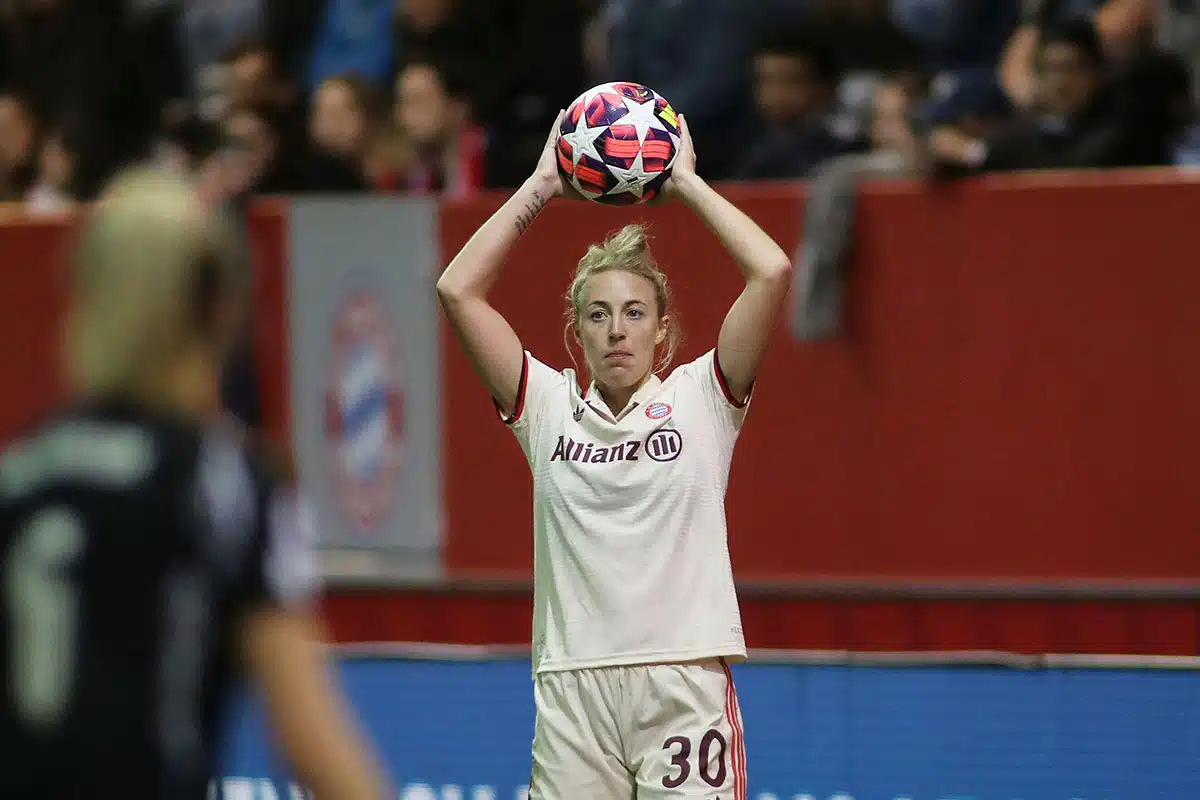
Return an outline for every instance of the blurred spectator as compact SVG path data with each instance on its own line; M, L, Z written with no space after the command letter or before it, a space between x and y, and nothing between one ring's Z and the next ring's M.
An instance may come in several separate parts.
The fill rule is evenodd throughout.
M379 114L373 87L356 73L327 78L319 87L313 99L309 128L310 141L314 158L311 162L306 189L313 191L364 191L369 188L364 169L365 162Z
M1023 0L1022 23L1010 40L1000 64L1002 83L1009 96L1018 107L1027 108L1035 103L1037 82L1035 66L1040 30L1083 18L1092 20L1106 61L1118 64L1138 48L1150 42L1155 24L1158 0Z
M266 10L264 38L274 56L280 76L296 87L308 88L304 80L311 65L311 57L317 32L327 10L328 0L263 0Z
M220 143L220 135L217 129L192 112L186 103L179 101L165 109L163 127L155 147L154 160L161 167L183 175L194 175L217 149Z
M364 155L372 124L377 115L375 109L376 103L371 86L355 72L326 78L318 88L313 99L309 130L312 143L321 150L349 161L360 161Z
M185 97L196 104L205 118L216 119L223 112L224 88L230 64L226 56L245 42L261 40L265 26L265 10L261 0L207 0L207 2L181 4L171 11L170 23L176 26L185 86ZM235 102L247 102L248 98L240 98Z
M268 177L268 189L258 189L269 193L301 191L305 188L300 178L308 148L306 106L297 93L295 84L283 74L271 49L263 40L253 40L237 46L227 57L228 73L227 98L228 106L243 111L253 109L268 122L277 152L273 177Z
M405 183L407 179L406 168L412 161L411 150L397 124L389 117L381 120L375 129L368 145L363 164L363 170L369 184L380 192L393 193L400 193L406 190Z
M1193 80L1185 59L1173 53L1149 50L1135 56L1121 77L1121 88L1131 100L1130 116L1138 121L1136 131L1154 163L1172 163L1183 164L1195 157L1195 145Z
M869 132L871 154L894 156L908 167L915 166L921 147L912 122L913 111L922 93L922 87L908 80L906 75L883 81L876 89Z
M582 39L586 10L582 0L492 0L501 11L502 26L494 32L497 44L492 48L496 55L480 92L473 99L474 118L486 131L489 150L505 156L488 160L485 184L490 187L514 187L520 185L534 168L544 146L546 134L558 111L590 85L586 83ZM552 68L547 67L547 42L553 46Z
M889 0L814 0L811 24L819 26L841 68L846 72L893 73L902 70L923 68L924 55L918 42L896 24L891 15Z
M77 137L70 136L65 128L61 127L52 131L44 140L40 154L37 181L26 196L26 208L33 213L56 213L68 211L75 205L73 186L75 165L77 157Z
M1182 59L1191 75L1195 75L1200 69L1200 0L1163 0L1164 4L1156 28L1158 46L1169 52L1174 53Z
M892 15L898 26L921 43L930 62L936 69L991 68L997 63L1020 19L1022 0L893 0Z
M609 35L610 21L606 13L608 9L606 3L601 0L585 0L584 4L587 9L587 15L582 33L582 48L585 79L588 86L596 85L604 81L609 76Z
M20 201L34 182L37 168L37 127L32 111L23 99L14 94L0 94L0 201Z
M950 126L970 137L984 139L992 135L1013 116L1014 109L992 69L982 68L942 74L934 81L931 102L927 111L927 121L934 127Z
M141 77L131 56L125 0L92 0L86 3L69 0L11 0L0 7L0 78L22 95L38 120L61 120L88 133L77 166L77 184L84 197L91 197L117 166L141 155L151 131L139 102Z
M498 37L503 25L497 0L395 0L396 4L393 32L396 63L401 66L419 58L439 63L456 62L471 93L471 102L478 102L480 94L486 94L500 53L507 52L515 43L504 41Z
M838 94L839 113L836 123L840 135L848 139L865 137L876 88L883 76L907 73L923 77L928 71L925 56L918 41L901 29L892 18L888 0L815 0L807 22L829 47L842 73Z
M800 178L846 151L878 150L881 137L897 143L906 138L892 112L938 69L954 73L932 109L936 132L921 139L940 163L970 169L1200 163L1200 128L1193 127L1190 67L1200 63L1200 0L638 0L0 0L0 88L0 171L0 194L54 208L73 197L86 202L116 167L149 156L184 171L246 172L255 192L396 190L465 192L520 183L540 153L546 128L556 112L592 82L622 79L648 83L688 116L707 175L716 178ZM1016 120L995 130L1000 94L982 73L994 68L1020 111ZM40 138L39 119L88 135ZM1095 46L1075 35L1082 20L1092 20ZM394 91L393 114L370 97Z
M751 95L751 53L765 17L762 4L724 0L610 0L604 15L608 25L608 70L605 80L631 80L647 85L665 97L675 109L686 115L706 175L725 178L742 157L741 122L754 113Z
M291 111L295 95L294 88L290 86L280 73L275 58L266 43L260 40L247 40L232 48L227 55L228 79L226 97L229 106L256 106L278 112Z
M222 148L211 158L217 160L219 170L231 173L225 182L242 186L250 194L284 194L297 192L304 188L295 165L283 147L282 124L272 110L260 106L246 105L232 108L228 114L222 128Z
M132 97L132 114L140 134L137 146L141 156L154 156L162 123L172 103L194 103L193 73L189 70L181 51L176 19L177 7L175 0L142 0L134 3L126 24L128 35L123 44L125 61L131 66L121 91ZM131 76L137 79L132 82L128 80Z
M313 91L332 76L353 73L377 85L385 85L395 62L392 24L397 0L328 0L324 15L317 32L312 55L308 66L306 87Z
M482 133L473 121L466 88L451 65L415 60L405 66L397 78L395 115L398 126L410 150L410 161L405 167L401 188L418 192L446 192L453 196L464 196L482 187L484 171L484 142Z
M1173 162L1177 166L1191 170L1200 169L1200 126L1193 125L1187 128L1176 145Z
M1090 167L1144 166L1167 163L1167 146L1161 130L1146 129L1132 98L1107 76L1103 51L1095 26L1084 17L1043 29L1036 54L1037 65L1033 107L993 137L982 139L950 126L936 128L930 139L931 155L941 163L974 169L1009 170Z
M270 53L279 76L294 86L299 68L306 66L316 25L326 0L204 0L198 3L185 0L138 0L130 25L135 43L129 59L138 68L145 100L156 117L168 101L183 101L189 104L204 121L218 122L227 105L226 89L230 68L228 55L244 42L257 41Z
M754 60L757 123L747 155L733 173L739 179L766 179L803 178L822 161L847 151L849 145L831 130L839 73L832 55L817 36L808 34L804 29L792 29L771 35L759 44Z
M911 74L902 73L885 78L876 88L871 119L869 126L871 144L869 152L848 154L831 159L816 171L805 207L804 235L797 259L792 296L792 332L799 340L819 340L835 335L841 326L843 288L846 268L853 244L853 233L858 183L865 179L893 179L915 175L919 166L919 146L911 120L913 111L925 89L924 83L913 81Z
M1162 27L1165 41L1176 55L1174 66L1164 66L1164 71L1170 76L1165 79L1173 88L1170 94L1174 99L1170 105L1175 119L1183 124L1175 143L1173 163L1190 168L1200 167L1200 123L1196 121L1197 99L1196 69L1200 69L1200 0L1172 0L1166 24ZM1178 94L1182 80L1187 80L1188 90L1186 101ZM1180 74L1179 67L1184 67L1184 71Z

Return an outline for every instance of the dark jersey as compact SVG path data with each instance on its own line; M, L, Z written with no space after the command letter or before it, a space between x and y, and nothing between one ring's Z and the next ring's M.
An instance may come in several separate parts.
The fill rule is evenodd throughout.
M311 529L294 493L272 479L232 429L205 428L115 405L69 411L40 426L0 455L0 754L0 796L6 799L112 797L204 799L214 768L223 708L237 679L236 627L246 613L257 608L307 602L314 587Z

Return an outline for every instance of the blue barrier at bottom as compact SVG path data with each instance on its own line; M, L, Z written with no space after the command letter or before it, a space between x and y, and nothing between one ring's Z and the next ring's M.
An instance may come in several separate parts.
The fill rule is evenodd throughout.
M889 667L768 665L746 664L734 669L744 717L751 800L1196 800L1200 797L1200 673L1182 670L1078 669L1014 669L998 667ZM512 660L469 662L374 658L346 660L340 667L345 688L386 763L403 800L521 800L529 775L533 716L529 662ZM299 797L268 749L258 706L243 703L234 714L234 731L217 797L232 800Z

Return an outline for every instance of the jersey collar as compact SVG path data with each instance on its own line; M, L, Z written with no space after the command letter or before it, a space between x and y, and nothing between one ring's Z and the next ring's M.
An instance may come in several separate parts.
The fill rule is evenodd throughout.
M589 386L584 396L584 401L595 411L603 417L613 422L618 422L636 408L645 404L647 400L655 394L662 383L657 375L651 374L642 386L633 394L625 408L621 412L614 416L598 392L594 380Z

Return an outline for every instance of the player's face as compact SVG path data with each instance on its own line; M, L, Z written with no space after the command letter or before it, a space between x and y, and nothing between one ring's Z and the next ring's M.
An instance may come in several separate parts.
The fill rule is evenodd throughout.
M624 389L637 386L649 375L653 367L656 348L666 338L666 320L658 315L654 286L647 278L621 270L611 270L591 276L585 284L578 313L578 338L591 374L598 385L612 389Z

